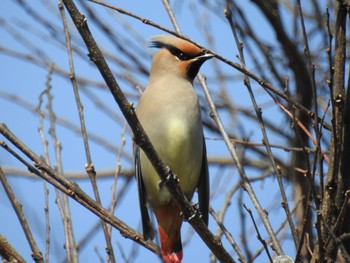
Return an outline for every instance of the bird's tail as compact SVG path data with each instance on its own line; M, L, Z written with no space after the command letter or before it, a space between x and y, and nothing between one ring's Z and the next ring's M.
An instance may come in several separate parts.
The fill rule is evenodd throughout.
M180 263L183 257L181 238L181 231L182 219L180 215L181 211L177 204L172 203L155 208L154 210L158 223L158 228L159 232L162 251L162 255L163 259L166 263Z

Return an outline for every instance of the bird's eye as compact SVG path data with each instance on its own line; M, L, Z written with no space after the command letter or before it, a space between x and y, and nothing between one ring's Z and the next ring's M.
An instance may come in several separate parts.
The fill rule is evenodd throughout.
M180 52L176 54L175 57L179 60L183 61L192 59L194 57L189 55L188 55L182 52Z
M189 60L191 57L182 52L179 52L176 56L177 59L182 61Z

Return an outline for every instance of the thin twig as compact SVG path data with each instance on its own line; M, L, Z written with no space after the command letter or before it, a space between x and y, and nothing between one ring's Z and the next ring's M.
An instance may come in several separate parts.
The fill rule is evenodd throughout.
M272 239L272 243L275 250L278 254L283 254L282 249L275 235L267 216L258 199L248 179L243 166L239 158L234 144L230 140L223 126L220 116L219 116L214 103L212 99L204 78L199 74L198 78L202 86L208 102L211 110L211 116L214 120L220 131L224 139L226 146L229 151L231 156L235 162L237 166L238 171L242 181L242 185L243 189L247 192L259 214L262 220L267 231Z
M4 236L0 234L0 257L2 258L2 262L6 263L9 262L25 263L26 262L23 258L18 252L9 242ZM1 170L1 166L0 168Z
M70 77L72 84L76 103L79 115L80 125L82 133L84 144L87 163L85 167L91 182L95 197L98 204L101 204L100 196L96 180L96 172L93 165L90 151L85 122L83 108L80 98L78 87L76 79L72 53L72 49L70 41L70 35L68 30L67 23L63 6L62 1L60 0L58 5L60 12L65 34L66 41L66 45L68 54L70 70ZM113 249L111 242L111 237L105 222L101 220L102 227L104 234L106 242L106 251L111 262L114 263L116 262Z
M259 121L260 127L263 137L263 142L265 145L268 155L276 176L280 190L282 198L282 206L284 209L289 223L295 246L298 246L299 241L296 233L294 223L291 216L287 198L284 187L280 170L278 168L271 149L269 139L266 130L264 121L262 115L262 110L258 105L256 101L255 96L251 87L249 78L246 74L244 77L244 83L248 90L251 100L253 104L256 115ZM230 8L230 1L226 0L226 4L225 15L230 25L235 41L237 47L239 51L240 56L240 60L243 67L246 67L245 59L243 49L243 43L240 42L236 30L235 26L233 22L233 15Z
M117 166L114 173L114 179L111 194L112 198L111 199L111 213L113 214L117 203L116 192L117 184L117 180L119 177L121 170L122 166L120 161L121 159L122 153L126 142L125 135L126 127L127 127L125 122L121 135L121 140L119 148L119 151L117 152L116 159Z
M46 119L50 119L49 113L44 110L38 110L34 104L29 101L25 100L18 96L5 91L0 91L0 96L5 99L14 103L19 106L20 106L34 114L42 115ZM106 140L106 139L99 135L94 133L88 132L89 139L99 145L103 148L109 151L114 153L118 151L117 147ZM80 127L74 123L62 117L56 116L56 124L61 126L74 133L80 135L81 131ZM124 152L122 157L131 163L132 161L132 156ZM56 68L54 66L54 71Z
M35 262L40 263L44 263L44 260L41 252L36 242L28 224L25 214L23 212L22 208L22 204L16 199L15 195L2 170L0 165L0 180L11 203L13 208L15 211L28 242L31 248L32 252L32 257ZM4 147L5 143L0 141L1 146Z
M252 209L247 208L247 207L244 203L243 206L249 214L253 223L254 226L257 233L257 237L258 239L263 245L270 261L271 262L272 262L272 258L268 249L266 241L263 239L262 238L260 234L259 230L257 226L251 210Z
M328 156L323 153L320 142L321 138L320 125L324 119L321 118L321 121L319 122L317 117L318 115L318 105L316 84L315 77L315 66L312 62L309 45L308 37L306 31L304 19L303 10L301 6L301 1L297 0L297 7L299 14L301 27L303 35L304 47L304 53L309 71L310 78L311 82L311 87L314 105L314 112L316 113L314 117L314 121L313 125L316 137L316 140L312 140L315 145L316 151L316 155L313 163L314 163L313 167L312 180L310 177L310 187L313 188L311 193L312 193L315 204L318 212L321 204L318 199L315 195L316 193L314 189L314 180L316 169L317 163L321 168L322 163L318 156L322 154L322 158L329 162ZM317 229L318 237L321 237L321 228L322 218L320 213L316 213L318 224L316 225ZM318 238L319 246L322 247L322 238ZM301 236L301 242L302 242L304 236ZM306 214L309 213L308 209Z
M47 187L47 183L44 179L43 181L43 185L45 198L45 204L44 208L45 214L46 236L45 247L45 261L49 263L50 239L50 232L51 226L50 228L49 206L49 199L48 201L49 192ZM42 110L41 112L41 108L43 101L43 97L44 93L41 93L39 97L39 104L37 110L37 111L39 115L39 125L38 130L41 140L43 147L44 153L44 157L47 163L50 165L50 160L48 146L48 142L45 137L44 130L44 116ZM49 68L46 84L47 90L51 84L51 77L54 69L53 65Z
M76 248L73 228L68 196L60 193L57 188L55 189L56 195L56 202L59 209L64 229L65 244L66 254L69 262L73 262L74 263L78 262L78 254ZM56 162L55 163L55 169L60 176L64 175L63 174L62 158L61 153L62 148L61 143L58 139L56 132L56 116L53 109L53 97L51 93L52 87L50 81L46 81L46 88L40 96L44 93L47 97L47 109L49 117L49 121L50 125L49 128L49 133L51 137L53 144Z
M310 132L301 121L296 118L294 114L293 114L284 106L280 103L279 104L278 100L273 97L272 94L270 94L271 96L274 100L277 105L294 121L299 127L310 139L314 144L315 146L315 150L313 150L316 154L319 150L320 152L320 147L318 147L318 142L316 141L320 140L320 136L318 135L317 139L314 138ZM327 162L328 164L329 160L329 159L326 152L322 151L321 153L323 157ZM301 147L295 147L298 149L303 152L308 151L309 148L308 147L304 147L300 148ZM321 117L321 123L323 118L324 117Z
M232 234L228 231L213 209L210 207L209 211L212 216L217 223L220 228L221 228L227 239L234 249L238 256L238 261L245 263L248 262L242 252L240 248L233 238Z
M92 241L92 237L94 237L100 229L101 225L100 221L98 221L89 229L91 230L86 231L86 233L77 243L77 248L78 250L83 248L83 247L87 245L88 242ZM125 195L126 190L130 187L133 177L128 177L125 181L117 195L115 199L116 199L116 204L118 204ZM111 210L111 204L107 206L106 210Z
M117 153L116 160L117 166L114 173L113 183L112 187L111 196L111 205L110 210L111 214L114 214L115 208L117 204L117 198L116 194L117 184L117 179L119 178L119 174L122 166L120 160L125 144L126 141L125 138L126 122L123 128L121 136L121 140L119 149L120 149ZM113 234L112 233L112 227L111 225L108 229L109 235ZM122 251L120 248L119 250L122 252Z
M45 180L56 188L72 198L96 215L120 231L121 235L132 240L133 240L158 255L160 255L160 250L158 246L151 241L145 241L142 236L119 219L110 214L107 210L99 205L84 192L80 189L78 185L69 181L65 178L61 176L49 166L48 166L46 162L36 155L12 133L4 124L0 123L0 133L19 149L24 154L34 163L35 167L17 154L4 142L0 141L0 145L29 169L29 171L35 174Z

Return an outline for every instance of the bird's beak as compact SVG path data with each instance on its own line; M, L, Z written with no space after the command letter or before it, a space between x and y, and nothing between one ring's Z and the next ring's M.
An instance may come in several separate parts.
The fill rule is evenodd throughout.
M215 56L209 53L206 53L202 55L195 58L196 61L203 61L203 62L214 57Z

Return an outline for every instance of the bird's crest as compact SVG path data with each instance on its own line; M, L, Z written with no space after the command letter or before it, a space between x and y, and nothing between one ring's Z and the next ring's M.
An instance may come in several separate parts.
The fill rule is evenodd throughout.
M182 52L183 53L192 58L197 56L203 53L203 50L201 49L197 46L185 40L176 37L163 35L160 35L152 37L149 47L160 48L164 48L168 49L172 54L174 51L178 51L176 53Z

